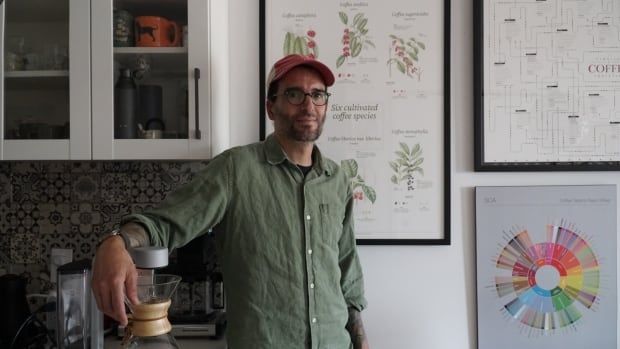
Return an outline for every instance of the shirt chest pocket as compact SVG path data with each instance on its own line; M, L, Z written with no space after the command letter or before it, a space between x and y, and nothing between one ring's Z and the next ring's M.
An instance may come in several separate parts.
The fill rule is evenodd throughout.
M323 241L328 244L337 244L342 234L343 229L344 211L344 206L333 203L323 203L319 204L319 208L321 220L321 232Z

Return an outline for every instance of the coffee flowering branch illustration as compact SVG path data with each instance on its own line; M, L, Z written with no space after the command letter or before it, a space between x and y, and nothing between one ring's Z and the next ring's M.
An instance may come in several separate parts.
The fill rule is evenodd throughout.
M309 57L314 58L318 58L318 46L315 39L317 33L311 29L306 31L306 33L302 35L296 35L295 33L289 32L286 33L283 44L283 55L298 54Z
M414 174L416 172L423 176L424 172L421 166L424 160L422 156L422 149L419 143L410 148L407 144L400 142L400 150L395 151L397 157L395 161L390 161L389 164L394 173L391 178L391 182L395 184L399 184L403 181L407 180L407 190L414 190L413 184L415 179Z
M363 13L357 13L350 22L347 13L340 11L339 16L341 21L344 25L343 33L341 42L343 46L342 53L337 59L336 63L336 67L340 67L349 57L355 58L361 53L362 49L369 46L375 48L374 43L367 38L368 30L366 27L368 20Z
M418 63L420 51L426 48L425 44L412 37L406 40L395 35L388 35L392 40L390 51L390 57L387 62L389 69L390 77L391 75L391 68L395 65L400 72L412 78L416 76L419 82L420 80L422 71Z
M365 180L358 174L358 166L357 161L353 159L341 160L341 167L345 174L351 181L351 187L353 194L354 199L360 201L364 199L364 195L374 204L376 197L376 192L373 188L366 184Z

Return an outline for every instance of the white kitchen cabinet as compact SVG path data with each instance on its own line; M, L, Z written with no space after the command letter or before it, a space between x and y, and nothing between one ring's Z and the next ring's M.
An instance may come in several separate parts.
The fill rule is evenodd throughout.
M219 0L152 0L147 2L139 0L92 1L92 72L93 159L200 159L209 158L227 148L229 144L228 110L229 106L228 71L228 2ZM115 139L114 98L114 86L118 78L120 68L130 68L135 74L145 63L149 69L137 83L139 89L143 86L159 86L163 89L162 115L147 115L139 118L143 127L152 117L164 121L163 139ZM114 47L112 27L114 9L127 11L135 18L142 16L153 16L164 17L177 23L181 27L186 24L188 41L179 47ZM196 77L195 71L200 71L200 79Z
M92 159L97 160L126 159L208 159L229 147L228 16L228 2L217 0L54 0L21 0L5 2L0 8L3 26L0 30L0 45L3 49L3 61L0 122L0 160ZM123 11L132 15L132 21L141 16L163 17L175 23L175 43L161 47L138 47L133 42L125 47L115 47L114 37L115 11ZM21 33L28 41L37 42L44 48L51 42L68 48L68 69L32 69L22 66L7 68L7 48L16 33ZM130 69L138 90L136 103L141 105L133 122L156 129L148 133L118 136L118 120L115 116L115 88L121 68ZM142 99L142 94L150 88L160 93L159 103L151 103L153 98ZM32 123L35 129L48 127L52 130L26 132ZM141 114L143 105L160 105L148 108L148 115ZM180 40L183 27L187 28L187 41ZM160 139L142 139L156 134ZM149 35L148 30L140 29Z
M18 1L5 1L0 7L0 46L2 49L0 79L0 160L66 159L90 159L92 155L90 131L91 125L90 62L90 2L81 0L22 0Z

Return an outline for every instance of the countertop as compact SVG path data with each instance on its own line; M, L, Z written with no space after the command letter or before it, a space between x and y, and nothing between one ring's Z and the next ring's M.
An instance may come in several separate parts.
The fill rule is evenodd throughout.
M218 339L200 338L176 338L177 343L181 349L226 349L226 343L225 338ZM104 345L104 349L114 349L121 348L120 343L121 343L120 339L114 336L109 336L105 338Z

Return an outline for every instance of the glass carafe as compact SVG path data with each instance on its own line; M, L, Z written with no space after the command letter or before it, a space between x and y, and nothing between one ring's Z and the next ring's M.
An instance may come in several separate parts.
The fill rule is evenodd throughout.
M123 341L123 348L141 348L139 349L150 348L164 349L171 348L179 348L174 338L171 333L171 325L167 318L168 312L171 302L171 298L181 280L180 276L164 274L150 276L141 276L138 280L137 293L138 303L134 304L126 298L125 301L131 312L129 321Z

